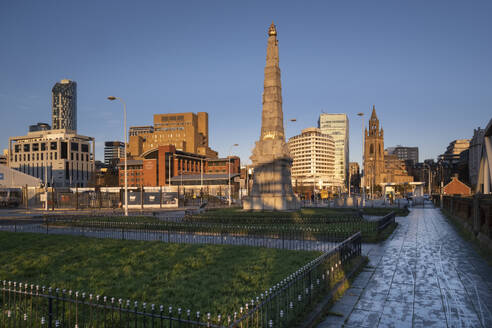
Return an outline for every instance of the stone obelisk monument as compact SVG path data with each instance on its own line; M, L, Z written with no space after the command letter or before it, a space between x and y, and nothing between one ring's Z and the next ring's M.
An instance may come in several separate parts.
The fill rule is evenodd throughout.
M243 201L244 210L294 210L300 208L300 203L292 191L291 172L292 160L285 139L283 121L281 85L277 33L275 25L272 23L268 31L268 40L264 82L262 121L260 140L256 142L251 158L254 168L253 186L250 196Z

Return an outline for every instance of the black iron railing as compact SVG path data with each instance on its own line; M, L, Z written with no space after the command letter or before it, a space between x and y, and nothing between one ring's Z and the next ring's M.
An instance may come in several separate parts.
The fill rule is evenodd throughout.
M42 286L26 283L7 281L1 282L0 317L1 327L74 327L78 328L87 327L253 327L289 327L334 286L336 281L344 274L343 267L347 262L361 254L361 233L356 233L287 277L277 284L248 301L233 314L211 314L160 305L149 304L81 292Z

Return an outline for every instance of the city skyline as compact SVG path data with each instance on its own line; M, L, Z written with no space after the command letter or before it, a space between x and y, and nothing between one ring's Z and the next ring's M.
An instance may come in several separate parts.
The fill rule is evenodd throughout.
M184 10L185 6L153 4L148 8L134 7L127 2L113 9L113 4L47 4L2 4L0 12L2 36L12 46L0 56L5 77L0 81L0 107L3 113L15 112L0 133L0 148L7 148L9 136L24 135L30 125L40 122L50 122L51 86L65 77L77 82L78 131L96 138L96 159L103 160L104 141L122 139L122 107L105 101L108 95L120 96L128 103L128 126L145 125L152 114L206 111L210 116L210 146L226 157L230 144L239 143L235 152L246 164L259 131L261 107L261 79L264 62L264 38L268 24L273 20L278 27L280 56L283 75L284 121L287 139L305 128L315 126L320 113L347 113L350 124L350 161L360 162L362 124L356 114L364 111L366 127L372 105L376 103L387 146L419 146L421 159L436 158L453 139L472 138L473 129L488 122L492 100L490 93L492 49L487 34L492 24L486 14L491 4L477 2L474 7L447 2L444 8L437 3L393 4L386 8L360 3L357 9L339 4L315 4L305 8L295 4L280 6L270 3L260 11L257 3L250 7L214 2L207 4L196 3L189 12L190 19L182 21L168 12ZM60 30L63 43L45 47L56 28ZM368 15L366 31L358 20L364 14ZM72 20L64 16L78 10L81 14ZM438 119L442 128L438 135L433 130ZM213 13L219 6L225 15ZM30 27L39 25L35 31Z

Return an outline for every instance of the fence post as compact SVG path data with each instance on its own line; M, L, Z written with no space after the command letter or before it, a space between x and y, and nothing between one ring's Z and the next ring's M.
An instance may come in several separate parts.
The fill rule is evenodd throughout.
M28 205L29 199L29 193L28 186L26 183L25 190L25 194L26 198L25 196L26 202L25 200L26 211L29 207L29 203Z
M473 229L473 231L477 236L480 231L480 205L479 195L475 194L473 197L472 209Z
M141 197L141 208L143 211L144 205L144 188L142 184L141 189L140 195Z
M48 328L52 328L52 319L53 314L52 307L52 301L53 301L51 293L51 287L50 289L49 297L48 314Z

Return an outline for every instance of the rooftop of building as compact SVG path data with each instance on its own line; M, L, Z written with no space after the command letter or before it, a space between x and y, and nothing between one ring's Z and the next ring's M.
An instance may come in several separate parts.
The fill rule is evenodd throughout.
M39 138L53 139L60 138L74 138L83 139L86 141L91 141L95 138L91 137L78 134L75 130L63 129L50 129L52 130L32 131L28 132L27 135L21 136L10 137L9 139L13 141L21 141Z

